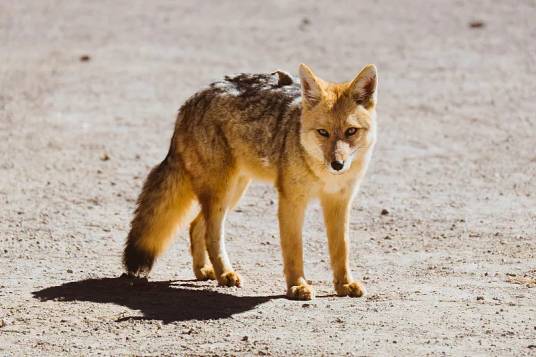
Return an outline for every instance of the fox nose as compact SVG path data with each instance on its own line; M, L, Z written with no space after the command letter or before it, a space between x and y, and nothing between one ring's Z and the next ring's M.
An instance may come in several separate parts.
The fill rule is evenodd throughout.
M331 162L331 166L334 170L339 171L344 167L344 163L336 160Z

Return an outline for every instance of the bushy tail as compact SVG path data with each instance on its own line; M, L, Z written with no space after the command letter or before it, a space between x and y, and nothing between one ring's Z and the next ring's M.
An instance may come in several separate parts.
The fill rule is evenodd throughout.
M176 228L191 206L194 196L187 178L181 175L180 164L171 160L169 154L164 161L152 169L145 182L141 193L138 199L137 206L123 254L123 263L129 275L134 276L147 275L151 269L155 259L166 247Z

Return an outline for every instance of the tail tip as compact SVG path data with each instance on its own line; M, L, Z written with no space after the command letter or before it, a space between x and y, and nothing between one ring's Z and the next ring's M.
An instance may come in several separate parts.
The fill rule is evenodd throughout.
M145 250L139 248L132 244L127 243L124 250L123 257L123 265L129 277L147 277L153 265L155 258L154 254Z

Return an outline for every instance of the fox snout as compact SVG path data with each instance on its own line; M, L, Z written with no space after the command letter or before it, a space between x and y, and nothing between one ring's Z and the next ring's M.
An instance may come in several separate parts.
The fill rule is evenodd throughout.
M333 145L330 151L327 156L327 161L331 172L339 174L345 171L350 167L352 159L351 150L349 143L343 140L337 140L331 145Z

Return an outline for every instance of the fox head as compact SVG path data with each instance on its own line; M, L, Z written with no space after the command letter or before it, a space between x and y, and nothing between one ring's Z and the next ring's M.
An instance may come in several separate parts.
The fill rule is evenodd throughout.
M301 64L299 70L302 92L302 105L300 141L308 154L319 162L326 171L332 174L341 174L349 170L355 157L364 157L372 148L376 139L376 114L375 110L377 97L377 71L374 65L366 65L352 81L343 83L329 83L317 77L307 65Z

